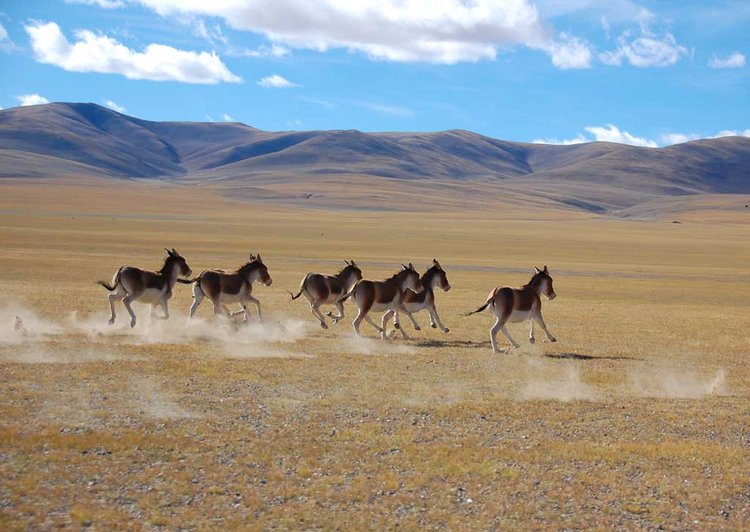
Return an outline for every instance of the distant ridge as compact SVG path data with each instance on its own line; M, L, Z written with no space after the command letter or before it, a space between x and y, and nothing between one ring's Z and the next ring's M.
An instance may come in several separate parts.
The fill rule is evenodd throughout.
M194 182L239 182L254 186L281 180L285 182L330 176L333 180L353 176L392 180L422 180L495 182L540 197L550 196L563 205L594 212L607 212L632 206L659 197L706 193L750 193L750 138L732 137L696 141L663 148L645 148L599 142L565 146L532 144L498 140L462 130L427 133L365 133L355 130L266 132L238 123L154 122L131 117L92 103L54 103L0 110L0 177L26 178L76 176L161 179Z

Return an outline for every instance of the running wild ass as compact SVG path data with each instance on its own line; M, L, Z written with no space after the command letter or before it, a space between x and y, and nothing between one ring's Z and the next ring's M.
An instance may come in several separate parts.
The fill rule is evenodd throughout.
M192 318L197 308L205 297L209 298L213 304L215 316L225 315L231 317L237 314L243 314L244 322L248 320L247 302L251 302L256 305L258 313L258 320L262 322L262 315L260 301L252 295L252 283L258 280L266 286L271 286L272 280L259 254L257 257L251 254L248 262L232 273L224 270L206 270L193 279L179 280L179 282L193 285L193 302L189 311L189 317ZM239 303L243 309L232 313L226 305L231 303Z
M400 329L398 312L404 297L405 290L410 289L417 293L421 293L423 289L419 276L412 263L407 266L402 264L402 270L398 272L388 279L383 281L359 280L350 291L337 301L342 302L351 297L358 309L358 314L352 323L357 336L361 336L359 327L363 319L380 331L382 339L387 340L386 327L388 322L393 316L395 329ZM369 311L386 311L382 318L380 327L369 317Z
M539 295L543 294L550 300L555 298L556 294L553 288L553 280L549 273L546 264L543 270L535 267L535 273L528 284L519 289L506 287L496 287L489 295L484 305L467 315L471 315L480 312L490 306L497 322L490 328L490 338L493 352L498 353L496 333L500 330L513 347L504 349L504 353L520 346L511 337L506 327L507 322L515 323L529 320L530 324L529 340L532 345L535 341L534 332L534 323L538 324L543 330L550 342L556 342L556 338L548 330L544 322L541 311L541 299Z
M310 304L311 312L319 319L322 329L329 329L324 317L318 308L324 304L334 304L338 312L338 316L330 312L326 313L332 320L334 324L344 318L343 300L339 301L343 294L349 291L356 282L362 279L362 272L355 262L344 260L346 266L334 276L314 273L308 273L302 280L299 291L296 295L290 293L293 301L304 294Z
M411 321L416 331L422 330L412 314L427 308L430 318L430 326L433 328L440 328L443 333L449 332L448 328L444 327L437 313L435 302L434 288L439 287L446 292L450 290L450 285L448 281L446 273L442 268L437 260L433 259L432 265L422 276L420 281L423 289L420 293L416 293L408 288L404 293L400 309ZM400 330L403 339L409 339L402 326Z
M116 271L111 285L102 280L96 282L110 291L109 298L111 313L110 324L114 323L116 317L114 303L116 299L121 299L131 318L131 329L136 323L136 316L131 307L131 302L138 301L151 305L151 313L157 305L161 305L164 314L163 319L169 319L168 301L171 297L173 288L180 275L185 276L191 275L192 271L182 256L173 248L172 250L166 249L167 257L162 268L158 272L148 271L129 266L123 266Z

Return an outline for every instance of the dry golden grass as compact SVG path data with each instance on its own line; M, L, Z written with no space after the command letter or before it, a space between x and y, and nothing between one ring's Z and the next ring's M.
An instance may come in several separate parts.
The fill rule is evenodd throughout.
M308 210L229 201L200 189L95 182L0 185L0 284L2 288L0 358L0 526L6 529L94 526L99 529L145 527L190 528L605 528L736 529L750 526L750 349L748 345L750 282L750 225L729 216L705 224L695 217L684 223L615 221L556 211L530 212L505 204L491 210L397 213ZM150 322L141 306L136 331L107 326L106 292L92 281L109 278L122 263L158 268L163 246L177 247L194 269L237 266L250 251L261 251L275 281L271 288L255 287L267 314L266 326L233 329L212 326L208 302L198 311L206 323L185 328L190 288L177 286L170 322ZM366 325L364 342L352 339L350 318L327 331L318 328L304 301L290 302L286 290L295 290L306 271L336 271L344 258L356 258L369 278L383 278L407 260L423 270L434 256L446 267L453 289L436 297L448 335L429 328L425 314L416 315L423 327L410 341L380 342ZM528 345L526 325L510 326L522 349L507 355L492 355L487 337L490 315L461 317L481 304L493 285L526 283L533 264L550 266L559 298L544 304L545 319L559 343ZM27 337L15 336L10 321L18 311L26 318Z

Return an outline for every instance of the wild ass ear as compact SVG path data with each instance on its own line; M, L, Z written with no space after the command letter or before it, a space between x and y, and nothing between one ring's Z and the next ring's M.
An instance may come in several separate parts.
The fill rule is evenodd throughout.
M350 265L354 267L357 267L354 260L353 259L350 261Z
M413 271L415 270L415 269L412 263L410 261L409 266L408 268Z
M434 257L433 262L433 266L440 267L440 265L438 261Z
M350 265L350 262L348 260L344 259L345 264L348 266Z
M406 265L402 263L402 269L404 270L408 270L408 266L406 266Z
M547 274L549 273L547 265L545 265L543 271L546 275Z
M172 248L172 255L178 257L176 256L180 256L178 252L174 249L176 248Z
M168 255L169 256L173 256L173 254L168 248L164 248Z
M535 265L534 270L535 268L535 273L541 273L541 270L537 267Z
M257 260L260 264L264 264L263 263L262 259L259 253L257 256Z

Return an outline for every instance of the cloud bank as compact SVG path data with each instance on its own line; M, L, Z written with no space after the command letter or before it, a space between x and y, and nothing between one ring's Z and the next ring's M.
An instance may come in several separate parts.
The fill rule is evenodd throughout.
M42 63L54 65L68 71L119 74L135 80L172 81L201 84L215 84L223 82L237 83L243 80L231 72L215 53L186 51L159 44L149 44L141 53L133 50L110 37L99 35L87 30L76 31L77 42L72 43L67 39L56 22L36 22L26 24L25 28L31 39L31 44L37 60Z

